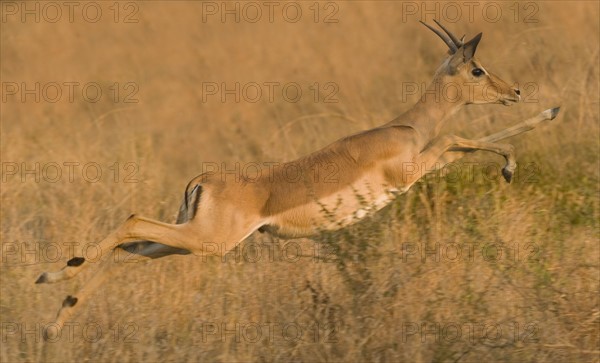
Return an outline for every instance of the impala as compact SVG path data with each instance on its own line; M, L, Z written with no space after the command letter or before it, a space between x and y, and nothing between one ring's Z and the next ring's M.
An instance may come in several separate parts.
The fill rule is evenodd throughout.
M541 122L555 118L559 108L546 110L539 115L498 133L476 140L465 139L454 135L438 135L447 118L465 105L494 103L508 105L519 102L520 92L484 68L474 55L482 36L481 32L467 42L457 38L436 21L443 32L425 24L443 40L448 47L448 55L436 71L433 80L418 102L404 114L381 126L345 137L305 157L273 167L268 174L250 181L246 179L231 182L214 173L202 174L191 180L187 186L177 219L176 224L168 224L132 214L118 229L99 242L104 268L98 273L76 294L65 299L56 319L58 329L108 275L110 256L120 249L139 256L154 258L175 254L192 254L202 256L213 254L215 244L222 246L218 253L225 254L257 230L285 238L310 236L321 230L336 230L354 222L390 203L399 194L405 192L426 173L438 169L472 151L485 150L501 155L506 161L502 173L507 182L511 181L516 165L513 146L497 142L531 129ZM73 257L61 271L43 273L35 283L54 283L72 278L91 263L82 257ZM333 183L314 177L313 171L321 165L336 165L337 173ZM299 181L291 182L284 172L291 167L302 175ZM440 97L440 89L452 90L452 97ZM414 166L426 166L416 173ZM411 172L407 172L407 165L412 165Z

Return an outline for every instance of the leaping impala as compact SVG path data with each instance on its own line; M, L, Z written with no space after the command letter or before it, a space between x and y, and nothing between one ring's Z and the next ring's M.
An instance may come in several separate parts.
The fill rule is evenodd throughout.
M354 222L390 203L399 194L405 192L426 173L441 167L471 151L486 150L503 156L506 161L502 174L509 183L516 167L513 146L496 142L534 128L540 122L553 119L558 112L558 108L546 110L539 115L498 133L476 140L465 139L454 135L438 135L447 118L465 105L496 103L509 105L520 101L520 91L487 71L474 56L482 35L480 33L467 42L457 38L436 21L444 32L425 24L445 42L449 49L449 53L435 73L433 80L419 101L408 111L384 125L345 137L307 156L272 168L269 174L253 180L239 180L235 182L224 180L217 174L203 174L191 180L186 189L176 224L168 224L132 214L122 225L99 243L103 263L108 263L119 249L148 258L157 258L174 254L192 254L200 256L214 254L213 245L223 246L218 251L224 255L258 229L285 238L310 236L321 230L335 230ZM58 329L110 273L103 268L76 294L65 299L56 319ZM54 283L72 278L91 263L82 257L73 257L59 272L43 273L35 283ZM336 165L338 172L334 183L315 177L312 171L322 165ZM302 174L301 182L290 182L285 173L291 167ZM407 172L406 164L427 166L419 173ZM454 90L452 97L440 97L440 90Z

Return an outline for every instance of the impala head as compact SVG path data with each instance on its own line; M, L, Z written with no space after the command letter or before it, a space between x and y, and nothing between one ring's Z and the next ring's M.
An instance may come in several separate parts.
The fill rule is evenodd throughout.
M441 82L446 97L449 93L456 96L457 100L465 104L481 104L498 103L509 105L520 101L520 91L498 77L486 70L475 56L475 52L483 33L478 34L469 41L464 42L464 35L461 39L457 38L438 22L434 20L439 27L443 30L445 34L429 25L421 22L441 38L449 48L449 56L443 63L436 73L434 82Z

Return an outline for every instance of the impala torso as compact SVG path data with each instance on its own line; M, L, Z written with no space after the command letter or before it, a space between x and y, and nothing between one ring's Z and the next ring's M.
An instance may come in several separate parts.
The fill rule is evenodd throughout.
M271 175L261 177L256 186L257 190L267 190L266 198L261 205L260 214L267 221L262 229L279 236L294 237L314 235L319 230L335 230L355 222L369 214L380 209L392 201L399 191L407 189L418 178L405 178L402 173L404 163L415 161L418 151L414 142L414 129L407 127L381 127L344 138L310 155L274 168Z

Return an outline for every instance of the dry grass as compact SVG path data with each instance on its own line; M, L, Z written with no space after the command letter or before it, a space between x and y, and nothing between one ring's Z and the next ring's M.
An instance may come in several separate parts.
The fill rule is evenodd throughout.
M75 291L94 273L92 268L73 281L50 287L32 284L41 271L61 267L68 251L53 264L51 246L97 242L133 212L171 222L186 182L199 172L202 162L283 161L305 154L344 135L381 124L407 109L418 98L414 94L403 100L402 82L428 82L444 51L442 44L410 15L405 23L400 2L338 2L337 24L314 23L311 3L302 3L302 21L288 24L276 11L275 21L221 23L216 15L203 24L201 3L139 2L138 24L114 23L109 3L101 3L104 16L98 23L87 23L76 12L75 22L21 22L10 18L1 24L1 76L6 96L5 83L98 82L105 92L101 102L63 101L53 103L11 96L1 104L3 176L1 194L2 255L0 313L2 328L0 359L4 362L54 361L379 361L402 362L455 361L598 361L600 355L598 153L599 7L592 2L538 2L537 23L514 22L511 3L500 3L505 15L496 23L486 22L477 11L474 22L462 21L448 26L460 33L484 32L478 58L504 79L533 84L528 95L534 101L507 108L499 106L469 107L455 116L447 129L463 136L478 136L500 129L555 105L563 106L559 118L548 126L513 139L520 165L536 164L534 179L522 178L510 186L476 168L475 179L427 178L379 214L347 230L322 236L317 241L277 241L279 246L298 247L309 256L317 248L325 259L306 257L268 259L266 248L258 261L231 256L225 261L181 256L131 265L104 285L77 317L72 336L65 334L54 343L41 343L41 328L51 321L64 296ZM222 102L215 96L202 103L202 83L297 82L305 92L299 103L286 102L278 93L272 103L265 96L258 102ZM70 183L67 166L57 183L34 177L8 174L10 163L46 166L53 162L99 163L103 180L91 184L82 177L80 166ZM337 103L314 102L310 84L332 82L338 85ZM125 82L137 83L139 103L123 104ZM124 183L126 162L138 165L137 183ZM496 156L480 153L463 161L499 161ZM109 86L117 81L121 87L120 102L114 102ZM481 252L481 247L502 246L503 255L494 262L494 248ZM110 166L117 162L122 170L115 184ZM270 242L266 236L254 236L245 245ZM439 261L430 253L423 262L418 252L440 250ZM454 262L454 247L463 246L463 255ZM256 324L260 325L262 335L255 340ZM96 327L103 335L93 342ZM121 20L130 9L121 8ZM293 339L299 326L303 335ZM323 253L337 247L337 254Z

